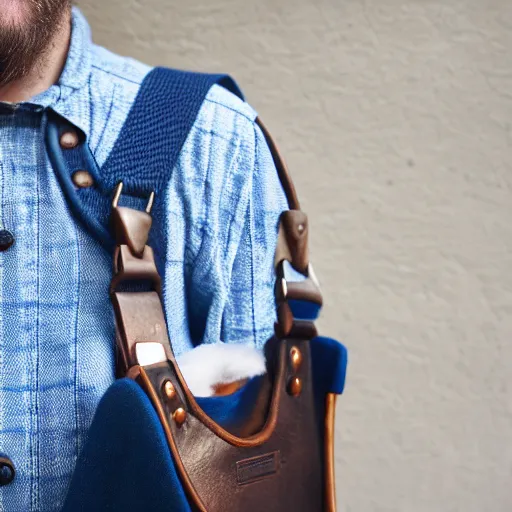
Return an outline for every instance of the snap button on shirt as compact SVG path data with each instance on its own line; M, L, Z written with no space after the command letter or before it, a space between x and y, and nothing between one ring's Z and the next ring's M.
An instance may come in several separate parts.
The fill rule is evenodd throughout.
M39 107L26 104L10 112L0 113L0 250L0 288L0 334L2 359L0 363L0 450L16 463L16 478L11 482L14 473L8 464L0 465L0 510L7 512L56 512L60 509L89 425L98 402L113 380L113 327L107 290L111 272L110 256L74 219L50 162L44 140L44 113Z
M9 484L14 480L15 476L15 470L14 465L8 457L4 456L0 456L0 486L5 486Z
M5 229L1 229L0 232L0 252L3 252L7 250L13 245L15 240L13 234L9 231Z

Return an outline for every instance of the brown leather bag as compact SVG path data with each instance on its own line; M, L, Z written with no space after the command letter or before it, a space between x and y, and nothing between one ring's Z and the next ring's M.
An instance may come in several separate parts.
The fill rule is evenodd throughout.
M335 511L333 440L335 394L328 393L322 408L315 404L312 374L310 343L317 333L313 322L294 319L289 300L307 301L320 307L322 298L309 262L307 216L301 212L295 191L284 162L266 128L257 120L267 140L291 209L282 214L275 260L277 317L275 336L266 343L267 373L249 384L256 387L254 403L243 420L220 425L204 412L188 388L174 357L169 339L160 296L161 284L151 247L146 245L152 222L150 214L153 196L145 212L117 206L123 188L120 183L113 204L112 219L118 245L114 257L114 275L111 285L111 295L116 315L119 362L119 375L135 379L148 395L160 419L181 480L194 509L210 512L250 511ZM298 281L286 280L286 265L290 265L304 277ZM125 283L146 283L146 291L126 291Z

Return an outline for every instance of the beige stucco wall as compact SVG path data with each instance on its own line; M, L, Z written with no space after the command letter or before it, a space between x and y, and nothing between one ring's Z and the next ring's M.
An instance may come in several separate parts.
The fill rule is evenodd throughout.
M279 141L292 169L313 229L313 257L327 300L321 331L344 340L351 352L348 387L338 406L336 465L341 509L356 512L393 511L408 512L512 512L512 2L503 0L82 0L81 6L92 22L96 41L153 64L232 72Z

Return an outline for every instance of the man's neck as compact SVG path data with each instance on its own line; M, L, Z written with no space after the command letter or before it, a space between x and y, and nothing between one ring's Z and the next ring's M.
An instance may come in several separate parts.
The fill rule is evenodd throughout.
M71 13L67 12L65 20L61 24L47 50L35 68L26 76L21 79L8 84L0 88L0 102L6 102L17 103L25 101L45 91L57 82L61 74L65 64L68 52L71 33Z

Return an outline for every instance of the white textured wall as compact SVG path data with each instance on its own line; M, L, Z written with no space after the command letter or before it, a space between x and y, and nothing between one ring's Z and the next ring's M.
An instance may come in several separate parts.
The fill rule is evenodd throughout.
M337 490L345 511L463 512L512 512L512 2L508 0L177 0L82 0L81 6L92 22L97 42L153 64L232 72L282 145L313 227L313 258L327 298L322 331L345 341L351 351L347 392L338 403Z

